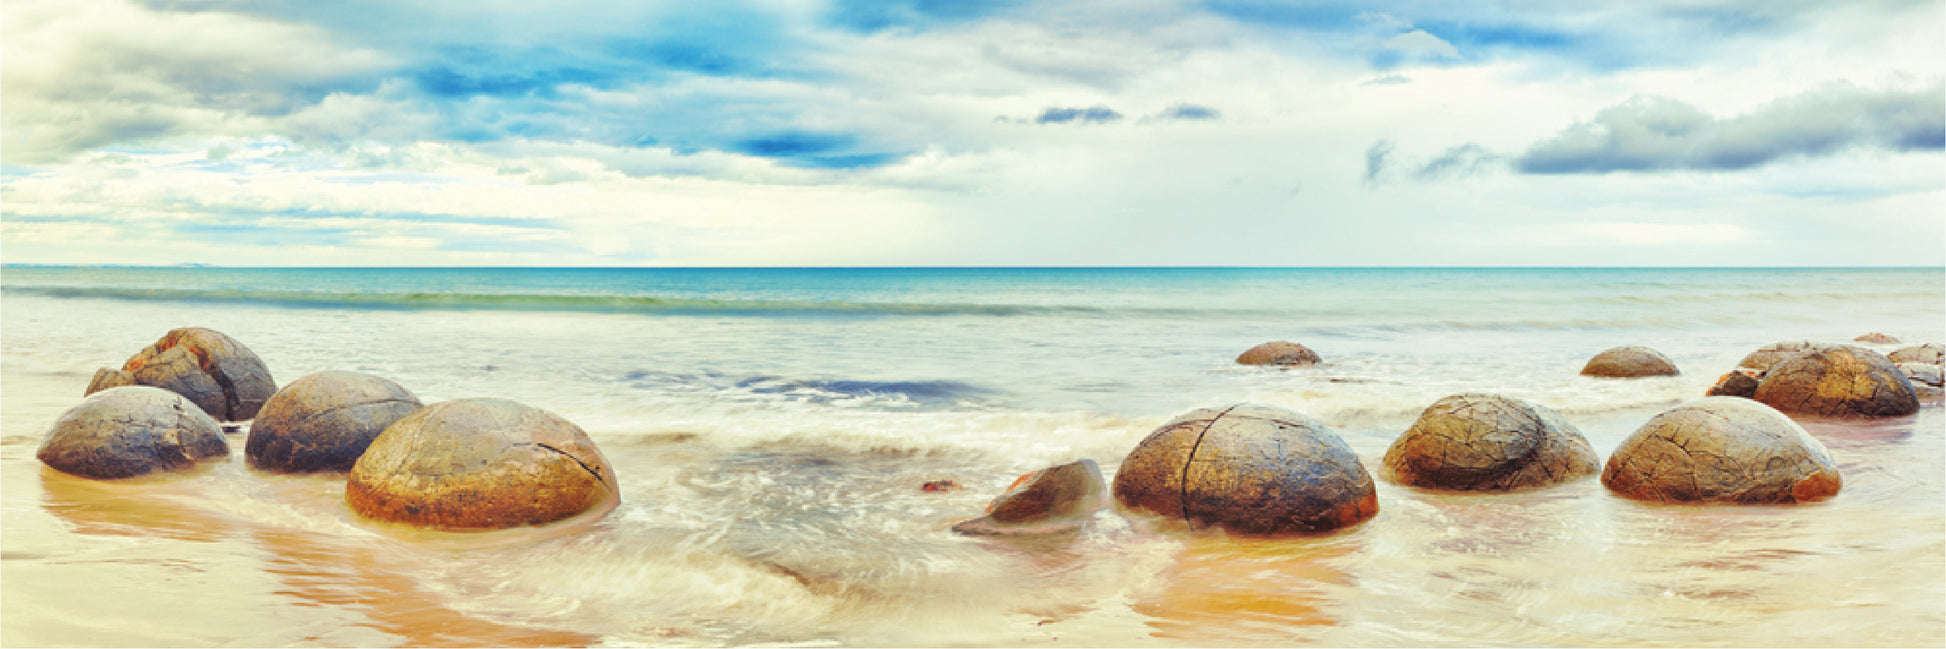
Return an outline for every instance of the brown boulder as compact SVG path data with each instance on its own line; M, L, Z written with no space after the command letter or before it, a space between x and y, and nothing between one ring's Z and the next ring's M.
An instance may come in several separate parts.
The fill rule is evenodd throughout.
M1785 412L1831 416L1897 416L1911 414L1918 410L1918 400L1909 379L1885 357L1862 347L1842 345L1800 355L1773 366L1762 378L1753 398Z
M1853 342L1858 342L1872 344L1897 344L1899 339L1883 333L1873 332L1856 337Z
M388 426L353 465L346 486L347 502L359 514L380 520L459 530L493 529L552 522L593 510L607 511L620 501L618 485L610 464L581 428L555 414L503 399L459 399L422 407Z
M1384 458L1384 466L1391 479L1400 484L1424 488L1463 491L1504 491L1544 487L1588 477L1600 471L1600 461L1589 443L1574 426L1549 409L1529 401L1488 394L1460 394L1442 399L1426 409L1420 418L1391 445Z
M1751 368L1738 368L1722 375L1714 385L1706 392L1706 396L1730 396L1746 398L1753 397L1761 378L1762 372Z
M1946 347L1938 343L1926 343L1928 344L1908 346L1895 351L1888 355L1889 359L1896 363L1928 363L1936 365L1940 365L1946 362Z
M222 421L242 421L252 419L261 406L277 389L264 363L246 347L224 334L205 328L181 328L170 331L162 338L127 361L122 369L132 374L135 383L167 389L189 399L213 418Z
M1282 341L1264 343L1247 350L1237 357L1236 363L1250 365L1273 365L1283 367L1318 364L1321 360L1320 356L1312 350L1300 344Z
M1760 375L1777 364L1803 354L1828 349L1838 345L1808 341L1788 341L1770 344L1750 353L1738 362L1738 367L1755 369Z
M390 380L367 374L343 371L323 371L308 375L282 387L265 402L252 424L244 451L253 468L286 473L305 473L323 471L348 471L371 443L388 426L423 405L414 395Z
M1831 497L1843 487L1840 472L1823 445L1785 415L1757 401L1727 397L1711 397L1681 405L1657 415L1624 440L1610 457L1600 479L1606 487L1620 496L1649 501L1757 504L1808 502Z
M114 387L91 395L59 416L37 449L37 458L54 469L78 476L101 479L126 478L159 471L188 469L204 458L226 456L230 451L217 423L187 399L163 389L143 386Z
M1128 509L1186 521L1192 528L1215 527L1247 536L1322 532L1359 523L1375 515L1378 507L1373 480L1348 446L1326 426L1298 413L1276 407L1242 404L1223 409L1200 409L1181 415L1152 432L1123 462L1112 484L1116 501Z
M988 505L985 516L955 524L952 530L964 534L1016 534L1058 531L1081 526L1096 512L1107 505L1106 486L1098 465L1090 459L1083 460L1039 470L1022 476Z
M133 373L109 368L99 368L92 378L83 396L88 396L110 388L137 385Z
M1623 346L1605 350L1589 360L1580 373L1585 376L1624 378L1652 376L1673 376L1681 374L1674 363L1654 349L1638 346Z

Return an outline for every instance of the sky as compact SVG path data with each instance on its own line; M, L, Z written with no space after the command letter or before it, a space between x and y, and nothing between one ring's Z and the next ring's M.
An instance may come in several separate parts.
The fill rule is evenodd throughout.
M314 266L1946 266L1946 6L1939 1L1653 0L1430 2L792 0L620 1L4 0L0 5L0 262L23 264Z

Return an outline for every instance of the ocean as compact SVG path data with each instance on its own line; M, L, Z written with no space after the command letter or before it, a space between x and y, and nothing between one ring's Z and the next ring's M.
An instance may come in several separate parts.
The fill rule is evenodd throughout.
M1946 273L1939 269L1065 269L307 269L5 267L0 277L0 643L9 646L791 645L832 646L1939 645L1946 642L1946 420L1936 399L1912 416L1870 421L1799 419L1841 465L1845 489L1833 500L1802 506L1671 506L1613 498L1594 480L1510 495L1447 495L1378 482L1379 515L1337 534L1272 540L1155 531L1104 511L1079 533L1022 539L960 537L949 531L1026 471L1087 457L1108 476L1153 428L1188 409L1252 402L1294 409L1330 425L1374 471L1387 446L1432 402L1458 392L1491 392L1536 401L1572 421L1603 457L1653 414L1698 397L1750 350L1785 339L1842 342L1875 331L1912 343L1946 341ZM343 504L344 475L277 476L245 466L242 434L231 434L232 458L186 474L97 483L42 468L33 453L58 413L78 402L95 368L119 365L173 327L219 329L256 351L280 384L329 368L380 374L429 401L502 397L557 413L586 429L616 469L623 503L600 521L472 534L419 531L363 521ZM1682 376L1623 380L1578 376L1589 356L1616 345L1648 345L1676 361ZM1236 354L1272 339L1303 343L1325 361L1289 371L1236 365ZM958 491L922 491L933 480L953 480Z

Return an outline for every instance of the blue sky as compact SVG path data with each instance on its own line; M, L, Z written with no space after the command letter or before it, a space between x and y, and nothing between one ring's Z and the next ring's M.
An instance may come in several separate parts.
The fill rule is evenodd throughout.
M1161 0L967 3L942 1L484 2L9 0L0 10L0 251L4 262L263 265L1459 265L1946 265L1946 17L1939 2L1307 2Z

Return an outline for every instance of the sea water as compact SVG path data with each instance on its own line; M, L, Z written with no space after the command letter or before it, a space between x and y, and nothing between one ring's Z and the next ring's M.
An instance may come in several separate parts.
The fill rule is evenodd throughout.
M1946 638L1946 421L1936 400L1915 415L1874 421L1800 419L1840 463L1845 489L1832 500L1803 506L1669 506L1617 499L1592 480L1512 495L1442 494L1378 482L1379 515L1337 534L1270 540L1153 529L1106 510L1077 533L1020 539L956 537L949 526L977 514L1020 473L1081 458L1096 459L1110 479L1125 454L1157 425L1186 410L1250 401L1293 409L1325 422L1375 469L1387 446L1431 403L1452 393L1490 392L1537 401L1574 422L1603 456L1654 413L1698 397L1749 350L1786 339L1843 342L1875 330L1914 343L1946 340L1946 272L1926 269L158 269L8 267L0 275L0 636L4 645L1336 645L1940 645ZM80 399L89 377L183 325L217 328L255 350L281 384L327 368L367 372L394 380L426 400L505 397L560 414L589 431L620 477L622 505L600 520L487 533L434 533L362 520L343 503L344 475L277 476L248 469L235 433L231 457L192 472L103 483L46 470L32 456L52 421ZM1588 357L1620 344L1655 347L1684 370L1681 376L1622 380L1578 376ZM1281 370L1235 365L1237 353L1271 339L1301 342L1325 357L1320 366ZM939 479L962 489L924 491Z

